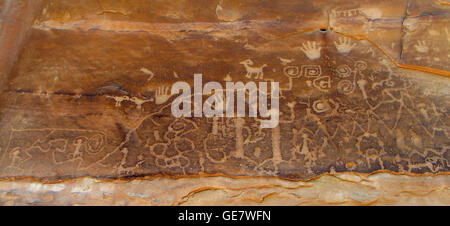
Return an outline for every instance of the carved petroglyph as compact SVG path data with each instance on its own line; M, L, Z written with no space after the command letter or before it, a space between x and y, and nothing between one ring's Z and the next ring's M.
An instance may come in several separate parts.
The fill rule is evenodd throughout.
M287 59L279 57L277 58L280 60L282 65L286 65L290 63L294 62L294 59Z
M223 80L223 81L227 82L231 82L232 80L232 78L230 74L228 73Z
M202 22L195 22L195 14L169 15L170 21L158 23L89 20L81 25L57 25L65 28L52 31L32 30L32 45L25 47L34 51L25 51L10 74L2 103L2 129L0 172L4 177L29 176L60 178L80 176L115 178L119 177L224 175L236 177L245 176L272 176L295 179L309 179L327 172L337 173L345 171L372 172L379 170L413 173L429 173L448 172L449 148L448 86L443 79L419 73L414 68L402 69L404 59L415 59L425 62L425 67L435 68L430 61L444 63L448 53L436 53L436 47L448 42L448 29L436 26L425 31L433 38L420 40L406 36L422 29L412 30L382 31L385 27L394 28L390 23L395 22L400 27L403 15L377 20L384 12L374 7L353 9L349 6L343 10L332 10L331 18L311 23L297 23L297 17L286 20L280 13L280 23L252 19L253 14L244 16L248 21L210 22L207 14ZM262 121L277 112L271 111L252 117L232 115L225 117L204 117L202 110L197 117L175 117L171 111L171 98L176 99L169 86L184 79L190 88L193 73L203 73L205 81L220 83L253 80L259 82L271 81L280 83L279 124L273 128L261 128ZM200 93L189 96L187 104L194 109L213 108L229 109L229 101L222 106L202 102L214 94L204 95ZM241 12L225 1L216 6L217 20L226 21ZM68 129L13 130L8 138L8 127L23 128L57 127L76 128L101 128L105 131ZM61 54L49 54L41 49L56 48L62 43L58 38L70 39L73 48L61 48ZM93 29L88 32L79 32L66 26L81 26L92 27L94 22L109 30ZM327 31L309 30L297 25L325 25L330 22ZM242 97L251 110L257 103L249 100L253 93L247 90ZM79 55L95 48L99 49L86 61ZM52 44L39 49L35 41L49 39ZM75 92L77 88L62 81L79 81L83 88ZM150 20L167 21L165 15L152 15ZM90 59L119 51L121 59L111 54L106 58ZM395 40L395 35L404 35L402 42ZM412 9L405 20L415 17ZM112 89L100 88L106 84L111 84ZM216 89L217 93L230 91L226 89ZM294 36L284 32L297 31ZM30 76L37 81L26 82ZM278 30L273 26L288 26ZM86 44L77 40L89 40ZM129 58L127 63L118 63Z
M122 102L125 101L129 100L131 99L127 96L109 96L109 95L105 97L113 99L117 102L115 102L115 107L120 107Z
M149 75L148 79L147 77L147 82L151 81L154 77L155 76L154 73L146 68L141 68L140 71L147 75Z
M346 94L346 95L350 94L354 91L355 87L355 86L354 82L347 80L342 80L338 83L337 88L338 92L340 92L342 94Z
M253 63L254 64L252 60L248 59L241 62L239 63L243 65L244 65L245 68L247 72L246 75L247 78L252 78L250 77L254 76L254 79L264 79L264 74L263 69L268 66L265 64L259 67L252 67Z
M328 92L331 87L331 78L328 76L322 76L315 79L314 79L312 83L314 87L321 91L326 92Z
M22 146L12 145L3 157L8 163L4 171L24 172L27 168L26 162L34 159L37 153L46 153L51 163L61 166L73 164L77 171L98 165L108 168L107 162L115 159L114 172L120 175L130 175L155 166L161 172L179 172L175 175L187 173L191 167L195 165L197 171L228 172L226 168L215 168L215 164L222 166L228 164L241 166L234 173L251 172L252 169L267 175L277 175L282 167L292 167L294 174L316 175L321 164L327 164L326 169L335 171L367 169L388 169L403 172L440 172L448 169L448 161L445 156L445 148L432 148L429 143L429 139L441 139L449 137L445 122L445 109L441 109L438 104L424 102L421 98L411 95L413 84L392 70L384 59L380 59L377 71L368 66L368 62L357 59L345 62L337 62L330 66L331 70L323 69L321 65L285 65L281 62L284 76L289 82L287 87L282 88L284 95L280 108L280 124L269 131L259 128L259 119L238 118L182 119L175 119L162 113L171 104L167 101L171 98L169 86L160 86L155 93L155 104L160 106L156 110L139 120L136 127L127 132L124 141L106 154L102 150L106 143L106 137L100 133L80 133L74 130L72 136L62 135L47 139L41 138L35 144ZM307 90L315 89L323 92L323 95L309 97L304 99L291 95L295 86L300 84ZM123 101L135 102L137 108L150 100L124 96L115 97L107 95L107 98L114 99L118 108ZM327 156L336 156L338 152L342 158L328 162ZM224 81L232 81L231 72L224 76ZM394 156L388 151L388 147L397 150ZM356 103L348 102L347 95L355 99ZM422 91L431 96L435 91ZM386 138L384 133L389 134L393 139ZM49 134L53 130L42 130ZM405 114L409 116L409 121L404 118ZM90 155L100 157L91 159Z
M6 151L9 164L5 169L7 171L12 168L19 169L23 173L27 170L33 170L33 167L30 168L30 162L35 158L40 156L41 162L37 164L42 164L48 167L50 173L53 167L59 168L70 167L79 170L96 160L98 155L102 155L102 151L106 149L107 137L102 131L76 129L72 130L68 129L48 129L12 129L11 134ZM31 138L35 138L31 142L23 143L17 142L23 135L27 135Z
M427 41L420 41L420 39L417 43L417 44L414 45L414 47L416 50L417 51L421 53L427 53L429 52L429 48L426 42Z
M356 43L353 43L352 45L350 38L345 37L341 37L340 36L339 41L335 41L334 43L339 53L345 54L350 53L350 52L356 45Z
M145 103L152 101L152 100L143 99L136 97L122 96L111 96L107 95L106 97L112 99L113 99L117 102L115 102L115 107L121 107L122 102L124 101L128 101L133 102L136 106L137 109L140 110L142 109L142 105Z
M444 156L448 148L442 147L435 148L435 143L448 139L448 130L444 119L446 110L435 103L424 102L421 97L410 95L414 86L404 78L387 69L382 73L373 72L366 61L356 60L344 63L335 63L331 72L325 71L318 65L284 66L284 76L290 80L291 86L283 89L285 96L280 106L280 124L272 129L260 129L258 119L252 120L244 118L177 119L167 116L164 109L168 109L170 95L158 102L160 106L156 112L150 113L125 135L125 141L105 152L106 136L100 132L79 130L61 131L49 129L37 130L43 134L32 144L18 145L18 131L13 131L11 144L3 157L6 163L4 172L24 172L29 169L26 163L45 153L48 162L59 167L70 166L81 171L89 167L100 166L110 169L109 160L114 163L113 172L125 176L151 169L165 173L178 172L174 175L188 174L193 166L196 170L194 174L201 172L222 172L238 175L255 170L264 175L277 175L282 173L282 167L287 167L294 176L285 176L295 178L316 175L323 164L327 166L325 171L343 171L365 169L387 169L402 172L441 172L448 169L448 159ZM327 90L327 94L304 99L291 96L294 79L298 79L299 83L306 84L309 79L312 85L304 89ZM131 97L128 99L138 105L149 101ZM157 95L169 93L168 87L160 86ZM349 102L344 97L351 94L357 104ZM229 164L240 167L230 169L222 167ZM333 95L328 95L334 88L337 92ZM432 145L429 139L437 139ZM392 155L391 149L396 150Z
M354 8L356 9L342 10L332 9L331 12L332 16L337 17L353 17L362 16L370 20L373 20L381 18L383 14L382 10L378 8Z
M152 101L153 100L141 99L137 97L133 97L129 99L131 102L135 103L137 109L140 110L142 109L142 105L145 103Z
M337 74L342 78L346 78L352 76L353 71L352 70L348 65L339 65L336 70Z
M155 92L155 102L158 106L159 105L166 103L169 100L172 95L171 94L170 86L161 86L160 88L159 86Z
M300 47L300 50L311 60L316 60L320 58L321 56L321 52L320 52L322 47L321 47L316 43L318 42L311 41L313 42L309 41L305 43L302 43L302 47Z
M347 17L356 16L361 14L361 10L359 9L342 10L339 10L333 9L331 12L333 16L343 17Z
M302 65L301 68L301 73L303 76L311 78L312 77L320 77L322 74L321 66L319 65Z

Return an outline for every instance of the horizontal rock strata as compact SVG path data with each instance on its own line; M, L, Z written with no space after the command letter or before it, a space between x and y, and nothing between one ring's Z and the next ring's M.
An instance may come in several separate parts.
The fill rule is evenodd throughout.
M354 1L293 1L219 0L215 1L83 0L10 1L2 0L0 4L1 54L2 94L0 98L0 178L5 179L0 184L0 203L13 204L207 204L205 200L215 196L216 204L279 204L289 200L288 204L450 204L448 199L440 199L448 193L449 172L450 44L449 2L436 0ZM280 82L280 120L276 128L261 128L261 117L193 117L175 118L171 111L171 104L178 97L169 92L175 82L186 82L193 86L195 74L202 74L204 82L218 82L225 88L225 82ZM172 197L159 197L157 189L151 194L141 194L143 188L154 184L172 186L178 193ZM94 192L78 196L73 193L87 183L97 186ZM102 189L112 189L115 195L103 201L94 201L94 196L100 195ZM147 177L153 178L117 184L113 181ZM342 193L332 195L331 188L335 185L342 186ZM392 182L397 188L389 191L383 188ZM10 193L13 186L19 186L22 193ZM40 201L30 202L23 197L36 197ZM186 188L177 191L179 183L187 183ZM73 195L73 199L61 199L65 193ZM229 182L238 184L236 188L222 185ZM38 187L35 194L27 193L33 186ZM41 183L71 180L51 185ZM361 193L351 193L349 189L361 189ZM310 191L308 185L319 189ZM320 193L324 198L313 198Z

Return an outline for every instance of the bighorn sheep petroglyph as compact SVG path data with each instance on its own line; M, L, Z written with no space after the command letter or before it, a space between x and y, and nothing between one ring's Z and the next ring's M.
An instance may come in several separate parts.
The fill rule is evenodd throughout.
M265 64L260 67L251 67L252 64L253 66L253 61L249 59L248 59L241 62L239 63L242 64L243 64L247 71L246 77L249 78L251 78L252 75L256 76L253 78L258 79L263 79L264 71L263 73L263 68L268 66Z

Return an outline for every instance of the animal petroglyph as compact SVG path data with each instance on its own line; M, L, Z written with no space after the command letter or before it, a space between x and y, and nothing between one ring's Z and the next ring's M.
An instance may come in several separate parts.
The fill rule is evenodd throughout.
M286 65L290 63L294 62L294 59L287 59L279 57L277 58L280 60L282 65Z
M141 99L137 97L133 97L129 99L131 102L135 103L137 109L142 109L142 105L145 103L152 101L153 100Z
M125 101L127 101L131 99L127 96L109 96L109 95L105 97L113 99L117 102L115 102L115 107L120 107L122 102Z
M254 79L262 79L264 78L264 74L263 69L268 66L265 64L259 67L252 67L253 63L254 64L252 60L248 59L241 62L239 63L243 65L244 65L245 68L247 72L246 75L247 78L252 78L250 77L254 76Z

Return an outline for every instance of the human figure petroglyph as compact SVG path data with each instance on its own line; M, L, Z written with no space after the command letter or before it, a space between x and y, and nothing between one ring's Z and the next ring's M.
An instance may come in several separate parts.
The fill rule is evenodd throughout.
M302 47L300 47L300 50L311 60L315 60L320 58L321 56L321 52L322 47L321 47L314 41L309 41L305 43L302 43Z
M72 129L58 129L44 128L42 129L13 129L11 134L10 141L21 134L41 134L33 140L33 142L17 148L8 145L9 152L13 152L20 151L15 154L21 158L20 162L29 161L40 155L42 164L52 165L56 167L72 166L75 170L79 170L91 161L85 157L86 150L91 155L100 154L105 149L106 135L99 131L92 130ZM93 141L100 139L100 136L102 141L97 143ZM18 164L19 159L15 159L16 163ZM96 140L92 138L97 137Z
M79 138L74 141L75 149L73 153L69 155L70 157L74 159L77 158L81 157L82 159L82 150L81 150L83 142L83 139Z
M301 149L297 152L300 154L304 156L305 164L309 173L311 173L311 167L314 166L315 162L317 159L316 153L310 149L309 143L312 142L312 141L307 133L303 133L305 134L302 134L302 144Z
M13 167L19 169L23 169L23 166L22 168L21 163L30 158L32 156L28 155L28 157L26 157L20 156L24 154L20 148L14 148L10 153L10 164L6 167Z
M255 79L262 79L264 78L264 74L263 70L266 66L267 68L267 64L263 64L262 66L258 67L252 67L253 63L254 64L252 60L250 59L248 59L241 62L239 63L243 65L244 65L245 68L247 72L246 76L247 78L251 78L253 75Z

